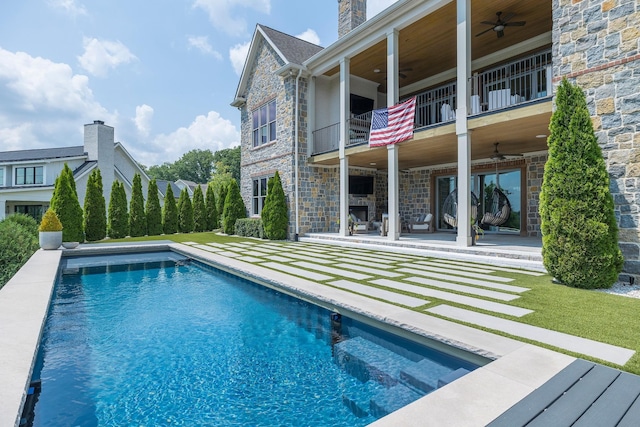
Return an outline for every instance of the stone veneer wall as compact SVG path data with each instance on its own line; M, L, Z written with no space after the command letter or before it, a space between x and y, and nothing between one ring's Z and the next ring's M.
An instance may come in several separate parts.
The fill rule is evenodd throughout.
M615 211L619 226L619 242L625 258L624 273L640 277L640 83L640 4L637 0L553 0L553 37L554 83L565 77L574 82L585 91L594 127L606 161L611 181L610 188L614 198Z
M535 156L526 158L527 190L527 221L526 228L527 236L532 237L542 237L540 226L541 222L539 211L539 203L540 191L542 184L544 172L544 167L548 157L545 153L544 155Z
M366 21L366 0L338 0L338 36L341 37L345 35L358 26Z

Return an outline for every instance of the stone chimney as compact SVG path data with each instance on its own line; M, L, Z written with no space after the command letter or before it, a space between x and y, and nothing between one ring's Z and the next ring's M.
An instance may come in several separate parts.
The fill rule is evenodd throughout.
M110 126L105 125L103 121L96 120L91 124L84 124L84 149L88 156L88 161L97 161L97 166L100 170L103 184L103 193L108 204L112 184L115 178L114 153L115 146L114 137L114 128Z
M366 21L366 0L338 0L339 8L339 18L338 27L339 39L358 26Z

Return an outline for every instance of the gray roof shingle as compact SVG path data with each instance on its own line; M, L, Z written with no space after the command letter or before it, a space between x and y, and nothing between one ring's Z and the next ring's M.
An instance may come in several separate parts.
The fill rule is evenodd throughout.
M300 65L307 59L323 49L323 47L314 44L262 25L259 26L285 57L288 62Z
M85 156L84 146L73 146L71 147L64 147L26 150L8 151L0 152L0 162L4 163L8 162L25 161L37 161L42 160L74 157Z

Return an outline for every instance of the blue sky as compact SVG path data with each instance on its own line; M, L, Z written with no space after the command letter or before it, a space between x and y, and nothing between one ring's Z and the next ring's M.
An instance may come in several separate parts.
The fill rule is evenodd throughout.
M114 127L117 141L121 141L136 160L148 166L174 161L191 149L221 149L237 146L240 141L240 114L231 105L255 25L259 23L323 46L328 46L337 39L338 1L249 0L6 0L0 3L0 151L82 145L83 125L99 119ZM368 0L368 17L373 16L397 0Z

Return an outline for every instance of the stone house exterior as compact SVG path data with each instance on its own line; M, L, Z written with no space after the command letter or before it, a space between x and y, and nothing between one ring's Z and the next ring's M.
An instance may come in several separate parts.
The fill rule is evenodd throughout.
M347 236L347 214L354 211L365 220L378 221L388 213L390 229L404 231L405 224L420 214L434 213L436 231L453 233L459 246L471 245L471 225L453 227L445 221L447 195L458 188L457 217L473 217L470 193L478 195L478 221L492 209L492 192L498 186L510 199L510 217L501 225L482 224L485 232L540 237L539 196L547 154L546 140L555 86L565 77L583 88L610 175L626 275L640 275L639 149L640 97L640 3L634 0L536 0L489 2L478 0L401 0L366 22L366 0L338 0L339 39L323 49L258 24L233 104L241 110L242 124L241 191L250 215L259 216L263 179L279 170L290 207L289 238L312 232L335 232ZM412 140L374 149L367 146L372 110L391 106L415 95L416 115ZM276 99L277 111L273 135L262 134L261 107ZM388 239L399 239L398 233L389 233Z
M39 219L49 206L53 192L55 181L66 163L73 172L80 205L84 207L84 199L89 176L94 169L100 169L103 182L103 191L107 207L109 204L111 187L114 180L123 181L128 200L130 200L133 178L136 173L140 174L144 196L147 193L149 178L120 142L114 142L114 128L98 120L84 126L84 144L80 146L64 147L0 152L0 219L14 213L27 213Z

